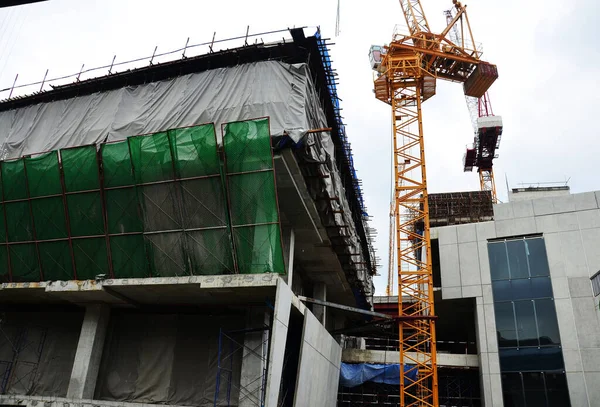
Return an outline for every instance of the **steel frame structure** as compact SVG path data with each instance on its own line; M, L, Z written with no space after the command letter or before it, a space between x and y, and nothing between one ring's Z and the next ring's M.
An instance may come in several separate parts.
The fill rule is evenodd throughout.
M490 191L492 198L492 203L494 204L498 203L496 188L493 170L493 168L481 168L481 166L478 170L480 183L480 187L481 191Z
M421 106L423 102L435 94L437 78L464 83L480 62L481 53L474 41L465 7L459 1L453 0L457 12L441 35L430 32L422 7L419 0L399 0L409 31L410 35L395 35L390 45L385 48L374 84L376 98L391 105L393 128L393 153L396 235L396 249L398 265L398 297L400 356L400 403L401 407L416 406L439 406L436 354L436 338L429 214L425 154ZM462 32L464 19L471 44L466 45L463 38L459 45L449 39L449 34L460 20ZM409 376L416 371L416 380Z
M426 72L422 70L422 57L417 53L408 51L388 55L387 64L393 119L394 170L395 178L396 245L398 262L399 334L402 345L400 349L400 363L410 365L408 369L400 369L400 406L435 406L438 398L436 361L435 322L434 318L433 287L425 158L421 109ZM410 374L417 370L416 380L410 379ZM424 225L422 234L417 226L420 222Z

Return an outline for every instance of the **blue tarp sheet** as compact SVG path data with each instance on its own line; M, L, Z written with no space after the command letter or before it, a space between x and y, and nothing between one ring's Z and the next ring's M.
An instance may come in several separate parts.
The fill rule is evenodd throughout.
M340 373L340 385L344 387L356 387L368 381L387 384L399 385L400 381L400 364L369 364L365 363L355 364L342 363ZM417 377L417 370L412 366L405 365L405 384L415 381ZM410 368L414 370L409 371Z

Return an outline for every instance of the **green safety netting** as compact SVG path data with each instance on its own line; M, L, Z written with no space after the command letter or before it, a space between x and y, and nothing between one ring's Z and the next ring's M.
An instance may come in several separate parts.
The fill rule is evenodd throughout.
M218 155L216 154L217 148L214 126L210 125L178 129L168 131L169 140L171 145L177 176L181 178L185 178L209 175L218 175L220 171L220 161Z
M40 281L41 277L38 260L36 252L36 247L34 243L28 243L24 244L14 244L9 246L9 250L12 273L12 280L16 282L27 282Z
M226 165L220 159L213 125L203 125L130 138L126 141L101 145L100 154L94 145L67 149L0 163L2 198L0 211L0 281L14 281L93 279L100 275L128 278L134 277L228 274L236 272L233 246L235 241L238 273L284 272L268 120L228 123L224 145Z
M38 246L43 273L45 280L68 280L74 278L72 259L71 252L68 241L54 241L50 242L40 242Z
M103 167L103 180L105 188L124 186L130 186L135 184L132 168L128 141L124 141L120 142L107 144L102 145L101 152Z
M8 202L4 204L4 206L6 217L6 228L8 236L8 242L18 242L33 241L33 224L29 202L25 201L19 201L17 202Z
M31 209L34 221L37 240L44 240L64 238L68 237L64 207L64 203L61 196L56 197L40 198L31 201Z
M149 273L149 269L144 244L144 239L141 235L134 235L114 236L110 237L111 255L115 278L141 278L148 277Z
M173 164L168 134L165 132L149 135L132 137L128 139L135 178L138 184L157 181L171 180L174 178L173 173Z
M58 152L54 151L31 158L25 158L25 165L30 197L38 197L61 194L62 190L59 167Z
M2 174L2 178L3 200L6 201L27 198L26 180L24 163L24 159L20 159L18 160L6 161L1 164L2 168L1 172Z
M9 273L8 250L6 245L0 245L0 282L2 283L11 281Z
M99 170L97 160L97 151L95 145L89 145L80 147L61 150L61 156L63 168L65 186L66 192L73 192L95 190L100 188Z
M77 275L77 279L81 280L88 279L95 279L98 275L110 276L106 246L106 241L104 237L94 238L77 239L73 240L73 250Z
M269 123L267 119L230 123L225 126L224 145L227 179L227 188L229 195L232 230L239 273L285 272L281 242L278 209L276 195Z
M70 221L70 227L71 235L75 237L104 235L104 225L102 211L102 201L100 192L87 192L67 195L67 199L68 213Z
M135 187L129 187L125 188L113 189L105 191L106 195L106 199L108 226L108 232L111 234L120 234L136 232L141 233L143 230L143 225Z

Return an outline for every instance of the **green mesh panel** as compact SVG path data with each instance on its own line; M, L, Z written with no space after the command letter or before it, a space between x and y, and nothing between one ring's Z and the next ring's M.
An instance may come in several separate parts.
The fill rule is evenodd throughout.
M173 183L160 183L162 184L147 185L138 187L140 202L143 210L144 222L144 231L162 231L180 229L182 228L182 217L179 205L179 200L176 185Z
M91 236L104 234L104 227L102 213L101 196L99 192L90 192L68 195L67 200L71 231L71 236Z
M191 272L195 275L207 275L230 274L234 273L231 239L227 228L198 231L194 231L186 233L188 255L191 263Z
M278 222L277 204L274 185L274 173L271 171L233 175L228 177L228 188L231 207L231 217L233 225L250 225L264 223Z
M40 281L40 271L35 246L32 242L31 244L20 244L10 245L9 247L13 280L15 282L27 282Z
M139 136L129 138L129 142L135 178L138 183L143 183L173 179L173 166L169 141L167 133L158 133L153 135Z
M4 214L4 204L0 204L0 243L2 243L6 242L6 228Z
M232 173L254 171L273 168L273 162L271 148L271 141L269 129L269 121L266 119L259 120L229 123L225 126L224 145L226 156L226 169L227 173Z
M39 243L40 259L45 280L70 280L74 279L71 255L68 241L56 241L54 242L43 242Z
M4 200L22 199L27 198L26 183L26 179L23 159L2 162L2 183Z
M4 204L6 212L7 227L8 233L8 241L12 242L29 241L33 240L33 227L30 210L29 203L25 201L26 202L12 202Z
M8 259L8 252L7 245L0 245L0 283L10 282L9 266Z
M101 150L103 170L103 174L104 186L107 188L121 186L134 185L135 181L133 175L128 141L118 142L119 143L104 144Z
M129 235L125 236L114 236L110 238L111 253L115 278L143 278L149 276L149 271L147 259L145 252L144 239L142 235Z
M192 180L181 181L184 213L184 224L186 228L227 227L226 204L223 191L223 186L220 177L212 177Z
M142 232L143 228L143 222L139 210L137 197L135 187L106 190L106 199L108 222L108 229L110 234L118 234L134 232Z
M272 272L285 273L280 235L279 219L275 188L273 164L268 119L231 123L225 125L224 146L231 221L239 273L261 273Z
M145 236L145 242L147 255L149 259L151 275L158 277L183 276L191 274L187 271L184 253L184 233L174 232L172 233L164 233L148 235Z
M91 238L77 239L73 240L73 248L77 273L77 277L79 280L94 279L99 275L108 275L109 273L105 238Z
M90 145L74 148L64 149L60 151L62 161L65 184L65 188L67 192L73 192L99 189L100 185L97 158L96 145Z
M279 228L279 224L271 224L262 226L233 228L233 232L238 264L239 272L243 274L268 273L284 273L284 267Z
M30 195L32 197L36 197L61 194L62 190L59 167L58 155L56 150L48 153L31 158L25 158L25 164L27 173L27 177Z
M217 149L215 134L214 125L206 125L181 129L171 130L168 133L175 161L175 167L178 177L184 178L208 175L218 174L220 165Z
M36 236L38 240L42 240L64 238L68 236L65 218L63 199L60 197L41 198L32 200L31 204L36 232Z

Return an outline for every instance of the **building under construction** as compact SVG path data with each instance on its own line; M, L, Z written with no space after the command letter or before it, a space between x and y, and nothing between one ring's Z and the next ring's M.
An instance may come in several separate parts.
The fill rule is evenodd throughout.
M57 406L85 403L101 406L149 404L217 406L335 406L342 349L328 331L342 328L358 316L317 305L304 305L305 297L366 310L372 309L373 278L376 268L366 211L342 120L327 44L318 32L307 37L303 28L276 33L283 41L268 44L251 35L237 48L205 54L115 73L56 86L51 90L0 102L1 163L0 288L0 400L4 405Z
M436 311L436 328L439 406L557 406L600 406L600 342L600 315L598 311L600 288L600 191L570 195L568 186L516 188L509 192L511 202L491 206L490 191L430 195L432 249L434 296ZM405 344L398 343L397 322L383 315L369 323L339 331L343 335L342 374L338 399L338 406L399 406L399 351ZM375 310L382 314L397 315L399 297L375 297ZM483 203L482 194L486 194L488 203ZM408 304L411 298L405 297L401 301Z

